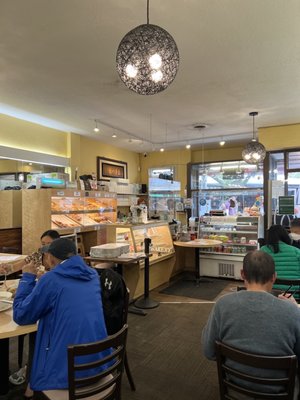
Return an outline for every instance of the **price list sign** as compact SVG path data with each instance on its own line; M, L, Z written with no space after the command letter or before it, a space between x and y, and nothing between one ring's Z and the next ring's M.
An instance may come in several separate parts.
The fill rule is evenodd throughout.
M294 196L279 196L278 199L279 206L279 210L278 214L281 215L285 215L294 214Z

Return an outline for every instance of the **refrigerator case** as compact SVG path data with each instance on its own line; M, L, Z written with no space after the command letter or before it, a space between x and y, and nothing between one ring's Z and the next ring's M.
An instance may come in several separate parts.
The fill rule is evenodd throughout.
M199 225L198 236L202 238L207 238L221 240L222 244L214 248L205 249L201 250L200 257L201 266L200 270L202 275L218 277L227 277L237 279L241 279L240 273L244 256L250 251L257 249L259 245L258 239L263 237L263 217L253 216L203 216Z

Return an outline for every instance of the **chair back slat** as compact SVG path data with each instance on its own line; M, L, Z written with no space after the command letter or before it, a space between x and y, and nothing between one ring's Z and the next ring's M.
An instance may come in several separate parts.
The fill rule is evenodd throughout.
M285 356L268 356L249 353L239 350L218 341L216 341L216 353L218 372L220 394L220 398L229 400L235 398L232 394L240 393L256 399L277 399L286 400L293 399L297 366L297 358L295 355ZM266 377L261 375L262 370L269 371ZM270 386L274 389L270 392Z
M69 346L68 349L68 365L69 387L69 400L75 400L99 394L99 399L111 400L120 399L121 387L121 381L124 363L126 342L128 326L124 324L124 327L117 333L101 341L93 343ZM107 353L104 357L97 360L93 359L98 353ZM84 363L78 364L78 357L84 357ZM86 359L90 356L92 356L90 361ZM80 376L77 375L80 371Z

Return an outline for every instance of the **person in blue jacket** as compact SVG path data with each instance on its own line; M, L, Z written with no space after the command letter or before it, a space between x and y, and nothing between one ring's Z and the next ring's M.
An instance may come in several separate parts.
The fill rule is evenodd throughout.
M27 264L23 269L23 275L16 293L13 308L13 320L20 325L32 324L38 322L38 327L30 379L30 386L32 390L37 391L68 388L67 351L68 345L93 342L106 338L107 334L103 312L99 280L97 272L85 264L82 258L76 254L76 246L70 239L61 238L53 241L44 251L46 251L47 263L51 266L51 270L45 274L36 282L36 276L37 272L34 263Z

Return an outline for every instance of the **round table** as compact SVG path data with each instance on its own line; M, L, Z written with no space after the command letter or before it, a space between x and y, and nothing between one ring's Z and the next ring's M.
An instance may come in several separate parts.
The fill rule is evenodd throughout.
M13 312L12 307L5 311L0 311L0 355L1 353L0 362L0 395L6 394L8 392L9 384L8 378L9 376L9 338L18 336L37 331L37 324L27 325L21 326L17 324L13 321ZM15 282L14 279L6 282L9 284Z
M176 241L174 242L174 246L180 247L193 248L195 249L195 271L196 285L198 286L200 282L200 257L199 253L201 248L206 248L218 246L222 244L222 242L218 240L208 239L194 239L196 240L184 241Z

